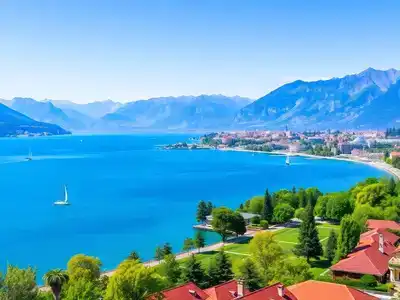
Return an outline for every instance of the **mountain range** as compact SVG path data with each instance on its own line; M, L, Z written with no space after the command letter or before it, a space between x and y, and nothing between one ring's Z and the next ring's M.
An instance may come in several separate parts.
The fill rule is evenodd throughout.
M240 110L234 119L234 125L246 128L282 128L286 126L299 129L322 129L333 128L337 129L350 128L354 129L369 128L386 128L400 122L400 71L393 69L383 71L370 68L360 73L339 78L309 82L299 80L286 84L264 96Z
M363 72L338 78L308 82L299 80L286 84L254 101L247 98L218 95L208 95L152 98L123 104L109 100L83 104L79 104L66 100L48 100L38 101L31 98L15 98L11 100L0 99L0 124L15 124L11 126L24 126L33 122L38 122L42 128L54 123L70 131L108 131L153 130L246 129L279 129L287 126L294 130L315 129L381 129L400 124L400 71L393 69L383 71L370 68ZM12 114L15 118L12 123L7 122Z
M106 122L116 124L121 128L148 128L174 130L181 129L221 129L230 127L233 119L239 110L249 104L251 100L247 98L235 97L229 97L221 95L201 95L199 96L192 96L170 97L156 98L128 103L119 108L116 112L105 115L102 119Z
M41 122L36 121L8 107L1 103L0 104L0 136L7 136L11 135L27 133L32 134L67 134L70 133L57 125Z

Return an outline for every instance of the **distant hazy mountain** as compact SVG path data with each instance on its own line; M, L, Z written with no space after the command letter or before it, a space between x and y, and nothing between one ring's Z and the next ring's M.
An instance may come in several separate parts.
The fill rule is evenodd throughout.
M39 133L62 134L66 134L70 132L68 132L62 128L56 125L42 122L38 122L8 107L3 104L0 104L0 136L3 136L19 134L26 132L31 133Z
M240 109L251 102L250 99L238 97L228 97L220 95L203 95L199 96L192 96L170 97L155 98L127 103L113 113L105 115L102 119L109 124L117 124L121 128L134 128L138 129L151 128L174 130L175 129L189 129L226 128L230 126L235 115Z
M117 110L121 105L120 103L112 101L113 100L100 101L84 104L80 104L76 103L66 100L50 100L54 105L64 110L67 109L71 109L89 117L93 119L97 119L102 117Z
M88 117L81 114L72 110L65 111L55 106L50 102L37 101L31 98L14 98L9 105L11 108L37 121L51 123L56 124L62 127L66 128L70 130L82 130L87 128L89 122Z
M235 126L247 127L272 128L283 127L287 125L291 128L369 128L384 127L395 124L400 118L400 106L399 85L400 71L393 69L382 71L370 68L358 74L346 76L342 78L333 78L329 80L323 80L312 82L305 82L300 80L284 85L240 110L235 119Z

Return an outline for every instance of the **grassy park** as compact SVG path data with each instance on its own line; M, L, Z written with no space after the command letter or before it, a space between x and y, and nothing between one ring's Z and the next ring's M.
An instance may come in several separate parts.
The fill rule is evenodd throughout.
M274 234L276 240L287 254L288 258L295 258L295 255L291 251L298 242L299 228L285 228L276 231ZM247 242L227 244L224 249L232 261L233 271L237 273L239 264L245 257L250 256L249 251L249 244L250 240L245 241ZM320 261L312 259L310 263L311 267L311 271L315 279L328 269L330 265L322 256ZM330 230L335 230L338 234L339 226L337 225L328 225L324 224L318 226L319 237L322 245L324 246L329 236ZM207 268L214 255L216 255L217 251L208 252L196 254L196 258L200 261L203 267ZM182 264L187 259L182 259L178 261ZM157 266L157 270L161 272L161 268Z

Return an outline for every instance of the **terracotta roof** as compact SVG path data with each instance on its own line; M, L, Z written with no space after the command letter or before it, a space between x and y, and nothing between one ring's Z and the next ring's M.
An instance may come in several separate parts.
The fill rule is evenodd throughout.
M278 283L261 289L244 296L236 299L255 300L298 300L287 288L283 287L284 294L283 297L279 296L278 291L278 287L283 285L280 283Z
M389 242L393 245L400 239L400 237L395 234L388 231L384 229L375 229L362 233L360 236L360 240L359 245L369 245L373 243L374 242L379 242L379 234L382 234L384 238L384 241L388 241Z
M226 300L235 299L238 297L237 290L237 282L236 280L232 280L227 282L226 282L208 289L204 290L204 292L208 294L210 297L206 299L208 300ZM244 289L244 295L246 295L250 292L246 289Z
M345 258L341 260L330 268L332 271L340 271L349 273L366 274L381 276L385 274L388 270L388 262L397 248L393 245L400 239L397 236L384 230L379 229L377 230L372 230L362 234L360 237L360 241L356 248ZM379 252L379 234L384 235L384 253Z
M380 228L383 229L387 229L400 230L400 224L396 223L398 222L387 220L376 220L371 219L367 220L367 225L368 229L376 229Z
M188 283L162 292L162 293L164 297L163 300L205 300L209 298L208 294L207 294L201 289L198 286L191 282ZM151 296L150 299L153 299ZM154 299L157 299L155 296Z
M288 288L297 298L299 300L339 300L380 300L373 296L367 294L356 289L349 287L345 285L311 280L304 282L288 287Z

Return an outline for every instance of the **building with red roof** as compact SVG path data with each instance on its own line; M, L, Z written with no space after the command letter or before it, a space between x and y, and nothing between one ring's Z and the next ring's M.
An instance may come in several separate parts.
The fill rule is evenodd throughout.
M291 293L293 293L298 300L340 300L379 300L375 297L353 288L347 286L342 284L337 284L333 283L310 280L290 286L288 289Z
M166 290L162 291L161 294L162 295L161 299L166 300L205 300L209 299L209 295L206 293L195 284L191 282L190 282L183 285ZM151 296L150 299L153 300L159 299L159 297L155 296Z
M367 228L371 230L374 229L385 229L400 230L400 224L394 221L388 220L378 220L370 219L368 220L367 221Z
M160 299L167 300L239 300L322 300L378 300L378 298L371 296L356 289L340 284L321 282L312 280L300 283L286 288L280 283L265 287L251 293L247 289L243 288L243 282L232 280L225 283L212 287L208 289L202 290L193 283L189 283L161 292L161 297L153 296L149 298L152 300Z
M396 246L400 238L396 235L383 229L375 229L364 233L360 237L360 241L354 250L345 258L341 260L330 268L334 277L340 277L344 276L352 278L359 278L364 275L367 274L375 276L379 281L384 282L388 279L389 271L389 261L396 251Z
M275 284L253 292L246 295L236 299L253 300L298 300L298 298L285 287L280 283Z
M233 280L226 282L210 288L209 288L203 291L210 296L206 299L208 300L227 300L236 299L239 297L246 295L250 293L249 290L244 287L243 281L240 281Z

